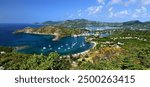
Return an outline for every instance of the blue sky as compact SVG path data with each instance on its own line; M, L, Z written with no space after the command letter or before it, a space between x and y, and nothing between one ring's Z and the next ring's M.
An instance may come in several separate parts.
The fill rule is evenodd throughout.
M108 22L116 22L133 20L148 21L150 21L150 0L0 0L0 23L30 23L48 21L48 20L57 21L71 19L78 19L82 18L92 20Z

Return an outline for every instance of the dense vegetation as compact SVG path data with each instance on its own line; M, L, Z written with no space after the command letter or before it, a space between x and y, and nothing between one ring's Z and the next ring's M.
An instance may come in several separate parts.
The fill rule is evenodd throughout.
M51 53L47 56L45 56L41 54L42 55L38 55L32 54L34 55L23 54L11 52L12 53L0 54L0 66L2 66L5 68L3 69L12 70L63 70L68 69L70 68L70 64L69 60L65 59L59 57L59 54L55 53Z
M97 46L89 52L90 53L86 55L81 58L84 58L88 61L86 61L82 62L79 66L79 69L84 69L109 70L113 69L118 70L122 70L126 69L131 70L141 70L150 69L150 31L146 30L147 31L131 30L117 30L113 31L113 34L108 37L102 38L95 37L91 37L94 38L93 41L97 42ZM90 55L86 58L85 57L88 55Z
M32 28L28 27L24 29L15 31L14 33L24 33L39 34L54 35L55 35L56 38L59 39L63 37L75 35L81 34L88 31L89 30L74 28L66 28L62 26L43 26L45 27L36 28Z
M12 52L14 50L10 47L6 47L0 46L0 52L4 51L5 52Z
M91 70L145 70L150 69L150 31L148 30L140 31L142 30L110 30L107 32L111 32L111 35L107 37L91 36L90 36L86 39L92 39L88 41L93 41L97 43L97 45L87 53L76 57L73 57L71 54L69 58L67 57L60 56L59 54L55 53L51 53L47 56L40 54L42 55L38 55L34 54L32 55L26 54L22 54L13 52L12 48L6 47L0 47L0 51L4 51L7 53L1 54L0 55L0 66L3 66L5 70L6 69L33 70L42 70L59 70L72 69Z

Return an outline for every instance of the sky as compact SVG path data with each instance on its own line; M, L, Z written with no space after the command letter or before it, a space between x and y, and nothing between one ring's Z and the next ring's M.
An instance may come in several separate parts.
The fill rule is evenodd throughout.
M120 22L134 20L146 21L150 21L150 0L0 0L0 23L27 23L42 22L51 20L52 21L59 21L77 19L85 19L98 21L105 22Z

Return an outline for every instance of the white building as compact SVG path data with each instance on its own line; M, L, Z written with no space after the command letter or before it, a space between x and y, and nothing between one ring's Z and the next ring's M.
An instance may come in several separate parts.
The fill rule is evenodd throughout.
M7 52L1 51L0 54L5 54Z

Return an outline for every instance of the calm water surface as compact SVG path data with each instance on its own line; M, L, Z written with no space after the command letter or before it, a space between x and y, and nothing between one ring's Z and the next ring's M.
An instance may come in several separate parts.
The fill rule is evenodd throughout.
M0 46L10 46L19 47L19 48L18 52L22 53L33 54L41 54L41 53L45 54L49 54L51 52L57 52L62 55L74 54L77 53L82 52L91 48L92 46L92 44L88 43L85 42L85 37L67 37L63 38L58 41L52 41L53 37L54 36L46 35L41 35L23 34L12 34L15 30L22 29L26 27L32 27L34 28L43 26L43 25L25 24L0 24Z

